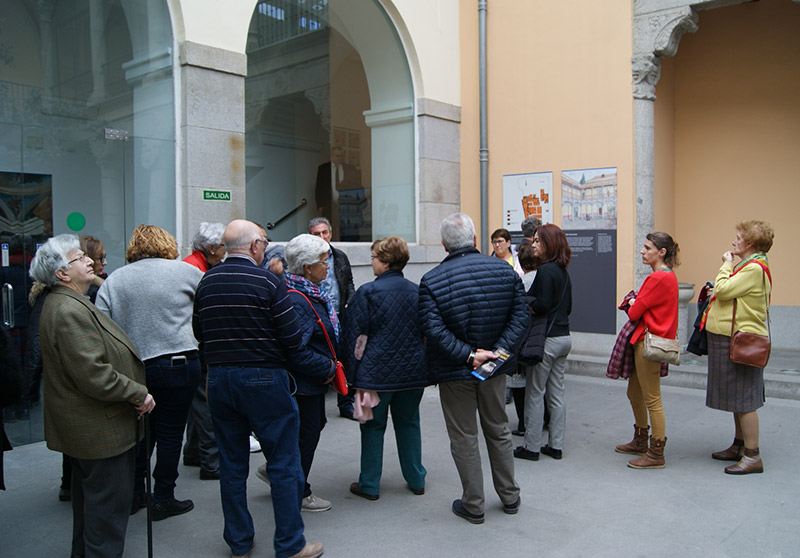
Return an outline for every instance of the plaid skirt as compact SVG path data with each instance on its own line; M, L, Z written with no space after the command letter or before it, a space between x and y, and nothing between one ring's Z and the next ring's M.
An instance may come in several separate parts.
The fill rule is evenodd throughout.
M729 358L730 336L713 334L708 332L708 370L706 404L710 408L726 411L740 413L754 411L763 406L765 399L763 369L732 363Z

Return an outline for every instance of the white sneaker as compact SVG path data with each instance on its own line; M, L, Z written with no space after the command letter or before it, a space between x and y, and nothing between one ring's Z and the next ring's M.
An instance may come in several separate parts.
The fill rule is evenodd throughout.
M261 451L261 448L260 444L256 438L252 435L251 434L249 438L250 446L250 453L256 453Z
M302 499L301 511L312 512L322 512L330 510L332 507L332 503L312 494Z
M257 468L256 475L258 478L269 485L271 485L267 472L267 467L266 462Z

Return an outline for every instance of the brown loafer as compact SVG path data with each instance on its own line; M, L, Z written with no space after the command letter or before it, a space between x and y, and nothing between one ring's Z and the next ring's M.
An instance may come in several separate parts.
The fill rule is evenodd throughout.
M373 501L379 499L379 495L375 494L370 494L366 493L361 490L358 482L355 482L350 485L349 489L352 494L359 496L368 500Z

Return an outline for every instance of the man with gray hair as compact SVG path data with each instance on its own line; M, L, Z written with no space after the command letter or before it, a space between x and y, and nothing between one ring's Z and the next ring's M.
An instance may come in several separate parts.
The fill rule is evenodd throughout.
M522 236L524 237L523 243L525 241L532 242L536 230L542 223L541 219L534 216L527 216L521 223Z
M462 213L456 213L444 219L440 228L442 243L448 255L438 266L424 275L420 284L420 319L427 342L426 348L430 380L439 384L441 404L451 444L451 450L462 484L462 497L453 502L452 511L472 524L484 523L484 500L483 479L478 442L478 417L486 440L494 487L507 514L517 514L520 504L519 488L514 477L513 448L504 402L506 366L497 361L493 371L485 380L473 375L485 362L498 359L501 353L513 353L527 325L529 314L520 277L505 261L483 255L476 249L475 229L470 217Z
M343 310L353 297L355 293L351 267L348 257L344 252L331 245L332 231L330 221L324 217L315 217L308 221L308 233L320 237L327 242L330 248L327 261L329 272L321 284L326 288L339 320ZM352 395L344 396L337 394L337 404L340 416L354 420L353 413L354 399Z

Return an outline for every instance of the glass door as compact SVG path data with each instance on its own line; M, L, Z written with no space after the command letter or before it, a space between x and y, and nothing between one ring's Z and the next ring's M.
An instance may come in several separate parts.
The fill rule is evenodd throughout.
M78 236L90 235L100 239L105 246L109 268L123 266L125 241L130 229L133 193L128 190L132 145L127 136L121 133L110 134L104 129L96 130L0 124L0 232L0 283L3 305L2 327L10 334L12 351L22 364L24 372L23 398L3 409L5 429L14 446L43 440L41 357L34 339L38 334L38 316L47 291L34 284L28 273L36 249L51 236L68 233ZM16 146L9 140L17 138Z

